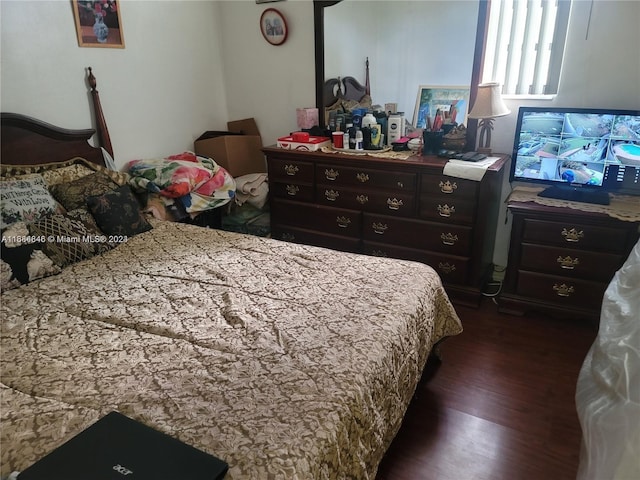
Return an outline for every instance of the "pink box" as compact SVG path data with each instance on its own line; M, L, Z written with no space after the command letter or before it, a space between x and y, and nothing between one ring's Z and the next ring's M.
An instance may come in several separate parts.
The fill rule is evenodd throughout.
M298 128L303 129L309 129L315 126L319 126L319 114L317 108L296 108L297 122Z
M307 151L316 151L325 146L331 146L331 139L328 137L322 137L310 136L308 141L304 142L300 142L294 141L292 136L286 136L277 139L277 146L281 148L294 150Z

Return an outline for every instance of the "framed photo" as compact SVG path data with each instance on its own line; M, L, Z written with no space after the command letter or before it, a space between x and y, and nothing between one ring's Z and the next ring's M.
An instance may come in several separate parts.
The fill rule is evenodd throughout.
M419 86L413 120L413 125L417 128L429 128L431 121L433 121L438 110L443 113L446 123L466 124L466 120L468 108L470 87L466 86L430 86L423 85Z
M72 0L72 5L75 21L78 42L80 47L120 48L124 48L124 40L122 30L122 25L119 8L120 0Z
M282 45L286 40L288 32L286 21L283 15L278 10L271 8L267 8L262 14L260 20L260 27L262 34L266 41L273 45Z

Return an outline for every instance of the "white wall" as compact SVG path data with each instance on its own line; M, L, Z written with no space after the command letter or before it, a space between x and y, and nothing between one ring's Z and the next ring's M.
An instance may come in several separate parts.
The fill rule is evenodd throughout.
M255 117L266 145L275 143L277 138L297 129L295 112L297 107L315 106L315 65L313 45L313 4L311 0L258 4L253 0L209 1L156 1L128 0L119 2L125 45L124 49L78 47L70 0L0 0L1 47L0 110L26 114L68 128L87 128L91 119L84 68L93 66L118 166L131 159L162 156L193 148L193 140L205 130L225 130L227 120ZM278 8L286 18L289 29L287 41L282 46L273 46L264 40L259 28L260 15L267 8Z
M296 107L315 107L315 69L314 46L313 5L311 0L290 0L276 3L256 4L254 0L220 1L220 11L224 20L221 26L223 66L230 120L255 117L265 145L275 144L277 138L297 130ZM263 38L259 28L259 22L262 12L268 8L277 8L285 17L289 31L285 43L278 46L271 45Z
M78 46L71 4L69 0L27 1L2 0L0 4L1 24L1 79L0 102L1 110L26 114L66 128L88 128L91 124L90 103L84 69L91 66L96 77L117 163L121 165L130 159L162 156L193 148L193 141L204 129L225 129L228 115L222 70L219 4L207 1L119 1L125 49L105 48L82 48Z

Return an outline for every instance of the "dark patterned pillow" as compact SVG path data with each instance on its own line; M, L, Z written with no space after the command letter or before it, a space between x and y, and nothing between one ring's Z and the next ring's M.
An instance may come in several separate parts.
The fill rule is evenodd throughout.
M46 240L43 246L43 250L59 267L64 267L76 262L86 259L110 249L114 245L107 244L105 235L97 227L94 220L89 212L83 209L77 209L66 213L49 215L33 223L28 225L29 231L33 236L45 238Z
M24 222L16 222L2 232L2 245L0 249L0 287L2 291L15 288L34 280L59 273L61 269L43 252L43 243L31 238L27 226Z
M90 210L94 217L99 228L107 235L117 235L132 236L150 230L152 227L142 215L139 204L136 198L128 185L124 185L112 191L100 196L89 197L87 201Z
M77 179L70 182L50 186L50 190L54 197L68 210L74 210L80 208L87 208L87 198L91 196L101 195L118 187L118 184L106 175L100 172L96 172Z

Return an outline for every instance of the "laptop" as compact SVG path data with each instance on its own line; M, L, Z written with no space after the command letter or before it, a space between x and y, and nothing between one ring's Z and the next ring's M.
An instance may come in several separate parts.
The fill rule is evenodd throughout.
M221 480L225 475L229 467L224 461L116 412L111 412L22 472L18 475L18 480L193 480Z

